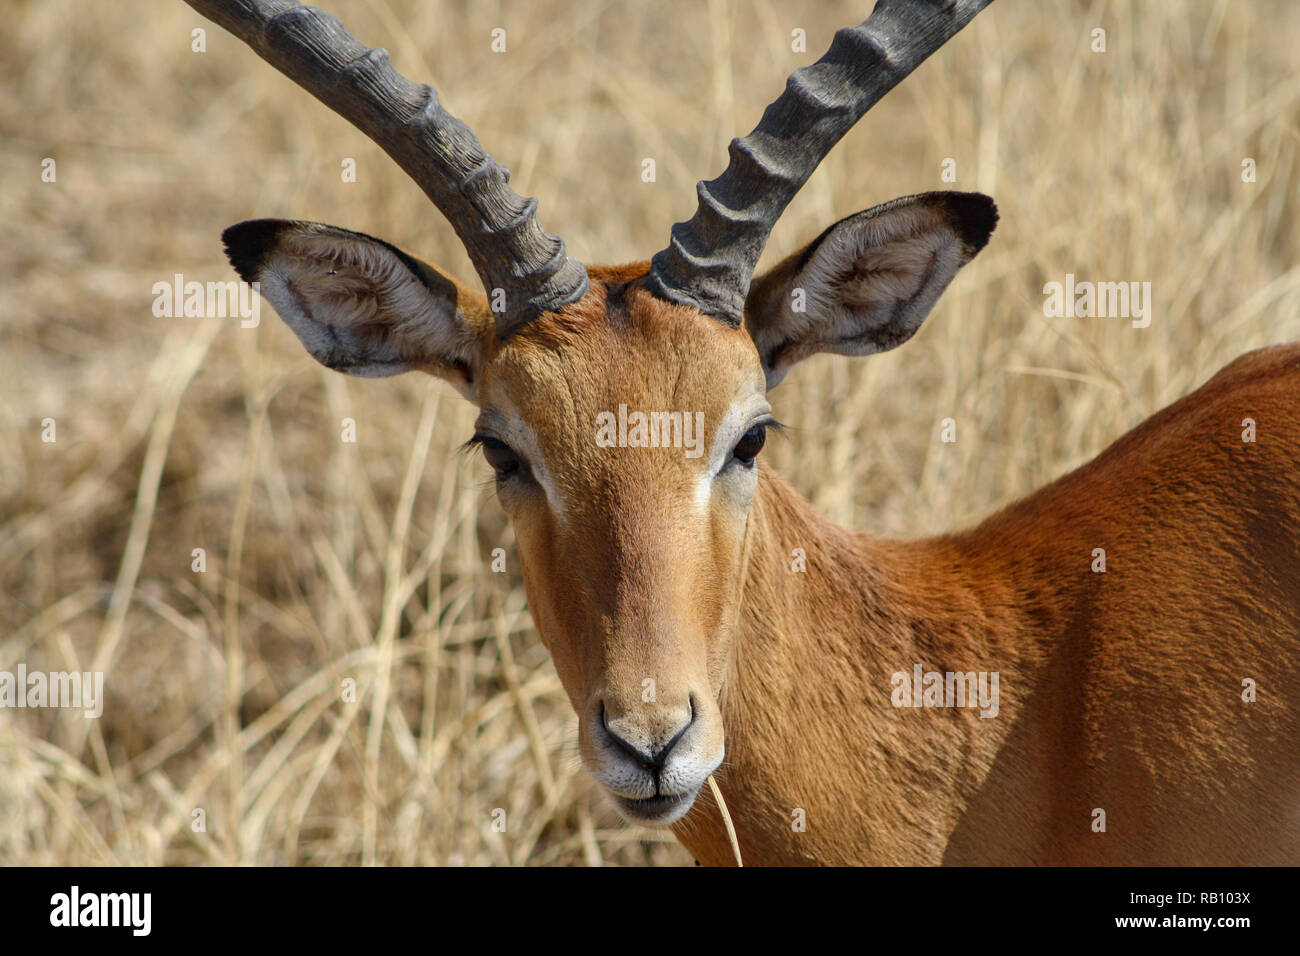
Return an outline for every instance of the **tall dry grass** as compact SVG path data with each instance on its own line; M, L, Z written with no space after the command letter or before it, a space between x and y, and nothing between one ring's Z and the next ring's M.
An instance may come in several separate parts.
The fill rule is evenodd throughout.
M151 285L178 272L197 280L230 278L217 238L225 224L259 215L316 219L370 232L472 278L450 229L377 148L210 24L205 54L191 53L191 29L205 24L182 3L8 0L0 43L0 443L0 669L106 670L106 709L98 721L57 710L0 710L0 862L52 864L529 864L690 862L663 833L626 829L599 800L573 753L574 719L528 616L509 529L485 485L487 467L458 453L473 413L444 385L420 379L352 380L316 367L270 310L256 331L229 320L154 318ZM1082 461L1245 349L1300 337L1298 5L1285 2L1000 2L875 110L824 162L773 235L770 262L837 218L900 194L941 188L941 161L956 159L957 187L993 193L1003 216L991 246L956 281L926 327L905 349L866 360L815 358L774 392L775 414L797 427L765 454L801 491L838 521L887 533L922 534L967 523ZM693 182L722 168L727 138L750 129L791 70L820 56L835 27L860 21L869 3L724 0L695 4L327 0L360 39L388 47L405 75L432 82L541 207L543 220L585 262L643 259L665 243L669 225L694 209ZM1041 287L1070 271L1081 278L1152 281L1156 308L1149 329L1118 319L1046 319ZM490 31L506 27L508 53L490 52ZM510 555L508 575L489 570L494 547ZM356 158L360 181L341 183L342 158ZM957 420L957 443L938 441L940 420ZM1107 53L1090 52L1090 30L1107 29ZM343 417L359 423L356 445L339 440ZM809 53L790 52L794 27L806 29ZM57 183L40 181L41 158L57 160ZM657 159L657 183L640 181L642 158ZM1256 159L1258 182L1242 183L1242 158ZM358 703L340 701L344 679L357 681ZM192 572L192 549L206 549L207 572ZM56 420L56 442L40 440L44 418ZM491 828L495 808L506 810L506 832Z

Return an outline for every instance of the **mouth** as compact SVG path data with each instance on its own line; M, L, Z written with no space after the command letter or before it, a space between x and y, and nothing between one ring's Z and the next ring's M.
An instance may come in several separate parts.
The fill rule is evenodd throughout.
M696 791L687 794L661 795L640 799L611 795L620 813L630 822L647 826L667 826L684 816L694 802Z

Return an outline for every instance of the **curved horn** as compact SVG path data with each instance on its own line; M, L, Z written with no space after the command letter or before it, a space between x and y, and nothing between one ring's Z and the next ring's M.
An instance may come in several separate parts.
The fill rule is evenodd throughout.
M354 39L335 16L292 0L185 0L190 6L249 45L257 54L362 131L394 159L445 215L464 245L487 291L504 290L505 310L496 314L497 331L503 338L541 312L553 310L584 297L589 281L582 263L566 256L563 240L544 231L536 217L536 199L519 197L508 185L509 171L487 155L471 130L444 109L431 86L412 83L395 71L384 48L371 49Z
M815 63L793 72L781 96L766 109L757 127L748 136L731 140L728 167L716 180L697 184L698 209L690 221L673 225L670 245L654 256L646 287L659 298L696 308L734 326L739 326L752 273L777 219L831 148L882 97L983 9L992 0L880 0L867 20L858 26L838 30L827 53Z

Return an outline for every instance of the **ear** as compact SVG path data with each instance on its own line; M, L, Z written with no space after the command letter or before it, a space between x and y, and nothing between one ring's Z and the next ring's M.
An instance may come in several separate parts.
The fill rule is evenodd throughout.
M352 375L377 377L418 369L445 378L473 401L485 343L493 331L493 319L484 296L466 288L389 244L359 233L317 223L266 219L241 222L222 233L227 255L242 279L259 283L260 292L290 326L311 355L326 366Z
M795 363L819 351L858 356L888 350L906 341L914 334L956 272L986 245L997 221L997 210L991 198L975 193L935 192L898 199L851 216L829 227L821 236L752 283L746 302L746 324L765 366L768 387L776 386Z

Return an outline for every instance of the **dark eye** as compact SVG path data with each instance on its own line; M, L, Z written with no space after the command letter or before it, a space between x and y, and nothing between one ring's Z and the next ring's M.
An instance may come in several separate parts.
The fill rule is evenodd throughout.
M760 424L753 427L744 434L733 450L734 457L746 466L752 466L756 457L765 444L767 425Z
M484 456L490 466L495 470L498 480L505 479L520 469L520 460L514 451L506 444L494 438L483 436L477 439L483 450Z

